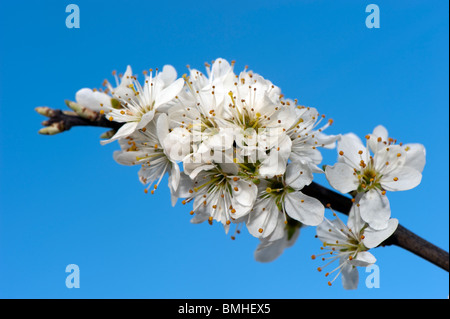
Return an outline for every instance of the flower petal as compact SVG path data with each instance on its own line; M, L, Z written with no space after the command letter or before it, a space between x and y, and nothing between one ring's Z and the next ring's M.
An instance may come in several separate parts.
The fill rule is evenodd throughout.
M99 142L103 145L104 145L112 142L120 138L124 138L127 137L136 131L137 125L139 123L135 122L128 122L130 123L125 123L116 133L112 138L108 140L103 140Z
M376 247L389 237L394 233L398 226L398 220L394 218L391 218L388 222L388 226L384 229L380 230L376 230L370 227L366 228L364 231L364 235L363 244L368 248L372 248Z
M417 170L411 167L403 166L398 169L394 170L383 176L381 181L381 185L385 190L392 191L402 191L411 189L419 185L422 178L422 174Z
M324 216L324 207L320 201L315 198L305 195L299 191L288 193L285 197L285 204L286 213L292 218L299 221L303 224L311 226L316 226L320 224L323 220Z
M289 240L286 231L283 237L276 240L272 240L271 236L266 238L260 239L260 243L254 253L254 256L256 261L265 263L274 261L276 259L283 253L285 249L292 246L296 241L300 233L300 228L297 228L293 236Z
M104 107L111 108L111 96L99 91L94 91L88 88L83 88L76 92L76 102L81 105L94 111L98 112Z
M379 148L384 147L387 145L385 144L388 140L388 133L387 129L383 126L381 125L377 125L379 126L375 127L368 141L369 148L374 152L374 153L378 151Z
M136 129L141 129L145 127L149 123L153 120L155 113L155 111L153 110L150 111L144 114L141 118L141 119L137 125Z
M325 170L325 174L328 181L333 188L343 193L347 193L351 191L356 190L358 186L358 180L354 173L354 169L346 163L337 163L333 166L327 166Z
M177 73L174 67L170 65L164 65L162 70L159 74L158 72L158 77L162 80L165 86L167 86L174 82L175 81L177 77Z
M313 178L312 170L310 169L309 165L303 164L299 162L294 163L292 162L287 165L285 176L285 180L286 184L293 188L297 190L301 190L304 186L308 185L312 182Z
M342 268L341 272L343 288L347 290L352 290L357 289L359 281L359 274L358 269L349 263L346 263Z
M375 263L376 261L376 259L370 252L366 251L362 251L357 254L355 258L352 259L349 263L355 266L362 267L366 267Z
M250 182L244 180L237 177L232 178L228 181L231 187L232 197L232 205L236 212L233 214L233 218L237 219L242 217L249 213L253 206L256 200L258 192L257 186Z
M359 137L352 133L347 133L349 134L342 135L340 140L338 143L337 149L338 153L343 155L339 155L338 160L340 162L346 163L353 167L358 168L360 163L361 159L366 160L367 156L367 152L366 148ZM359 154L361 150L363 154Z
M386 195L382 195L379 190L372 189L366 193L362 196L358 203L360 208L360 214L362 219L369 224L369 226L377 230L385 229L388 225L388 223L391 213L389 201Z
M163 104L164 104L172 100L182 89L184 85L184 79L180 78L167 87L162 90L157 96L155 100L154 110L155 109L156 109Z
M414 168L420 172L422 172L424 168L426 161L426 151L424 145L416 143L412 144L409 144L403 145L403 147L406 153L406 160L404 165L409 167Z
M276 236L271 236L271 240L277 240L283 236L283 232L275 232L275 228L282 227L284 230L284 221L283 214L281 214L276 205L273 204L270 199L259 200L252 210L249 215L248 213L248 218L246 224L249 233L255 237L260 238L265 238L271 235L276 233Z

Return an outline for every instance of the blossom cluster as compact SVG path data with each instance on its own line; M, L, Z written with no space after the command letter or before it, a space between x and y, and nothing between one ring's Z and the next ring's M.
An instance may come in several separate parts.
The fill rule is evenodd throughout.
M245 67L239 74L234 72L234 62L218 59L211 64L205 63L206 72L188 67L188 73L180 77L171 65L144 73L144 81L140 82L129 66L123 75L114 74L115 84L105 80L103 90L81 89L76 94L76 104L102 115L107 119L123 125L101 144L118 141L121 149L114 153L114 158L119 164L140 166L139 179L145 185L145 192L154 194L166 173L173 205L181 198L183 204L192 204L191 223L220 222L227 234L234 224L237 233L243 224L249 233L261 241L254 255L259 262L272 261L296 241L302 226L317 226L317 235L322 241L331 261L339 260L339 266L327 275L339 269L335 279L342 272L344 287L352 290L358 282L355 266L365 266L374 263L375 259L368 250L377 246L395 231L398 221L392 218L386 192L409 189L419 185L425 160L425 150L421 144L397 145L395 140L389 139L385 127L379 126L366 137L366 146L355 134L327 135L323 131L333 123L314 108L300 105L296 99L285 98L280 88L267 79ZM325 208L319 200L303 193L303 188L312 183L314 174L324 173L331 186L342 193L352 193L354 203L346 226L340 219L331 221L324 217ZM336 142L339 156L335 166L318 167L322 161L321 148L336 148Z

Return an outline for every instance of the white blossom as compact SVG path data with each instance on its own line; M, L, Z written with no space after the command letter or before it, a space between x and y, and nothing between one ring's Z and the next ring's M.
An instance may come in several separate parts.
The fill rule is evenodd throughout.
M327 282L331 286L338 276L342 274L342 281L344 289L356 289L358 284L359 276L358 271L356 267L366 267L375 263L376 259L369 250L376 247L393 234L398 225L398 220L393 218L389 219L386 228L382 230L377 230L372 228L361 219L358 205L354 203L349 214L347 225L334 213L335 219L330 221L326 218L317 228L317 237L323 242L322 253L312 256L312 260L321 257L322 261L327 263L323 266L317 268L321 272L327 267L337 261L339 265L335 268L325 273L326 278L335 273L333 279Z
M286 173L283 177L261 183L258 199L252 212L248 217L246 224L249 231L252 235L258 238L266 238L270 236L271 240L279 240L284 234L284 230L288 222L289 217L305 225L316 226L322 222L324 214L324 208L320 201L301 192L302 187L310 184L313 178L312 172L309 166L298 163L292 163L287 166Z
M166 65L161 72L157 71L154 77L152 71L149 73L145 72L145 82L143 86L139 83L136 77L132 75L131 67L128 67L118 87L114 88L107 82L106 84L113 98L110 105L104 105L102 110L107 119L124 124L111 139L102 142L108 143L127 136L144 127L153 119L158 108L162 107L167 103L171 102L184 86L184 81L181 79L176 79L177 75L175 70L171 65Z
M420 184L422 176L422 171L425 161L425 150L421 144L412 144L402 145L394 144L394 140L387 139L386 134L382 133L382 126L375 128L374 134L366 136L366 147L357 136L351 133L342 136L337 147L339 155L338 162L333 166L327 166L325 172L327 179L332 187L343 193L356 191L358 193L357 200L361 207L361 217L372 227L376 229L382 229L386 227L391 214L389 201L386 195L386 191L399 191L411 189Z
M119 163L125 165L140 165L139 175L139 179L143 184L148 185L145 190L146 194L152 186L150 193L154 193L165 174L169 173L169 181L168 185L171 192L173 206L177 198L187 193L183 192L180 195L179 187L181 177L180 170L178 163L172 160L167 156L164 141L169 131L167 115L163 113L156 116L156 120L149 123L146 126L127 137L119 139L121 150L114 152L114 159ZM186 178L184 178L182 183L186 185ZM182 185L180 189L187 187Z

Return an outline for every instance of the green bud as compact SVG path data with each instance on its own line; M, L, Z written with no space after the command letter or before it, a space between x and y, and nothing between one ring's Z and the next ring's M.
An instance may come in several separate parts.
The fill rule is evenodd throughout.
M123 108L121 104L117 99L111 98L111 106L115 109L121 109Z
M109 131L102 133L100 137L102 139L110 139L116 132L116 130L109 130Z
M52 125L47 127L46 127L39 130L38 133L44 135L54 135L62 132L62 131L58 125Z
M37 107L36 106L35 111L41 115L48 117L50 117L54 116L54 110L48 107Z
M67 100L65 102L67 106L71 108L75 113L81 117L82 117L91 121L95 121L100 117L99 113L96 112L88 108L84 107L77 103Z

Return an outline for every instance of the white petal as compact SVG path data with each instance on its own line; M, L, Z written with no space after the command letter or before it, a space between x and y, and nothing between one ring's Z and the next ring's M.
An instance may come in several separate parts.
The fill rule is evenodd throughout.
M356 190L358 186L358 180L354 173L354 169L346 163L337 163L333 166L327 166L325 170L325 174L328 181L333 188L343 193L347 193L351 191Z
M391 215L391 213L389 201L386 195L382 195L379 190L372 189L363 195L359 201L360 214L362 219L369 224L369 226L377 230L385 229L388 225L388 221Z
M177 77L177 73L174 67L170 65L165 65L160 73L158 73L158 77L163 81L165 86L167 86L174 82L175 81Z
M190 196L192 194L188 191L192 190L193 186L193 182L188 175L184 174L184 172L180 172L179 180L178 185L175 192L171 194L172 204L172 206L174 206L177 198L186 198Z
M363 252L359 252L356 257L352 259L349 263L355 266L364 267L366 267L375 263L376 261L376 259L370 252L366 251L361 251Z
M137 152L115 151L113 155L114 160L120 164L130 166L135 165L137 155L138 156L144 156L146 155L141 152Z
M194 224L198 224L202 223L207 220L210 216L203 205L201 205L196 211L194 217L189 221Z
M265 199L257 203L253 209L248 215L248 218L246 224L249 233L255 237L260 238L264 238L272 235L277 227L281 227L284 229L285 225L283 216L275 205L271 201L270 199ZM276 240L282 237L283 232L277 232L278 236L272 236L272 240Z
M399 145L383 146L384 147L380 147L374 155L374 162L375 170L380 173L384 175L395 170L404 165L406 158L406 152Z
M270 262L276 259L283 253L285 246L285 238L281 238L274 241L270 241L265 239L261 239L261 242L254 253L254 256L256 261L265 263Z
M136 131L137 125L139 123L135 122L128 122L130 123L125 123L116 133L111 139L107 140L102 140L100 143L103 145L110 143L120 138L124 138L127 137Z
M367 223L361 218L360 213L360 208L355 204L353 204L349 213L349 215L347 223L348 228L352 229L356 232L354 233L359 233L365 225ZM365 194L360 193L355 199L355 203L358 203L360 198Z
M259 176L265 177L266 178L270 178L274 176L284 174L284 173L286 169L286 164L287 160L280 156L276 150L272 150L269 155L269 157L262 162L259 168Z
M171 193L174 193L178 188L180 181L180 169L178 164L174 163L172 163L171 166L171 168L169 176L169 187L171 191Z
M111 106L111 96L108 95L102 92L94 91L88 88L84 88L76 92L76 102L81 105L94 111L99 112L103 107L110 108Z
M229 62L224 59L220 58L219 58L214 61L214 62L211 69L211 77L214 81L215 80L225 77L231 70L231 66L230 66Z
M292 218L299 221L303 224L311 226L316 226L320 224L323 220L324 214L324 207L318 199L305 195L299 191L288 193L285 197L285 204L286 213Z
M341 227L341 223L337 219L331 220L331 221L325 218L322 223L319 224L316 229L316 233L319 239L324 243L333 243L337 241L335 240L342 241L348 239L339 232L333 230L342 228Z
M426 161L426 151L424 145L416 143L412 144L409 144L403 145L406 155L406 160L404 165L415 169L420 172L422 172L424 168Z
M165 148L165 140L167 136L169 133L169 121L168 116L164 113L160 113L162 114L159 114L156 120L156 133L158 137L158 139L164 148Z
M162 90L157 96L155 100L154 110L155 109L156 109L163 104L168 102L170 101L180 92L184 85L184 79L180 78L173 83L169 86Z
M137 129L141 129L145 127L149 123L153 120L155 113L155 112L156 111L152 110L143 115L136 128Z
M289 240L287 234L286 230L283 237L273 241L270 235L268 238L260 239L260 243L254 253L254 256L256 261L265 263L274 261L276 259L283 253L285 249L292 246L296 241L298 237L300 232L299 227Z
M343 288L347 290L352 290L357 289L359 281L359 274L358 269L349 263L346 263L346 265L342 266L341 276L342 280Z
M207 171L212 169L215 168L215 165L211 164L206 164L188 163L184 163L184 169L185 173L189 175L191 179L195 179L199 173L203 171Z
M385 146L384 142L388 142L388 132L387 130L384 126L380 125L376 127L375 127L368 141L369 148L375 153L381 147ZM379 143L378 138L382 138L380 142Z
M388 221L388 225L385 229L381 230L376 230L370 227L366 228L364 231L364 235L363 244L368 248L372 248L376 247L389 237L394 233L398 226L398 220L394 218L392 218Z
M374 128L372 135L376 136L377 138L380 137L385 141L388 141L388 133L387 129L383 126L382 125L378 125L378 126Z
M340 162L346 163L353 167L358 168L360 163L361 159L366 160L367 154L366 147L362 143L361 139L353 133L347 133L349 134L342 135L340 140L338 143L337 149L338 153L343 152L343 155L339 155L338 160ZM358 152L362 151L361 156Z
M312 182L313 178L312 170L310 169L309 165L303 164L299 162L291 163L287 165L285 176L285 180L286 184L293 188L297 190L301 190L304 186L308 185Z
M229 182L231 187L232 197L232 206L237 211L233 214L233 218L240 218L244 216L249 213L255 203L258 192L257 186L250 182L248 182L242 179L239 179L235 182L233 178Z
M398 169L394 170L388 174L384 175L381 180L381 185L385 190L392 191L402 191L411 189L419 185L422 178L422 174L414 168L403 166Z

